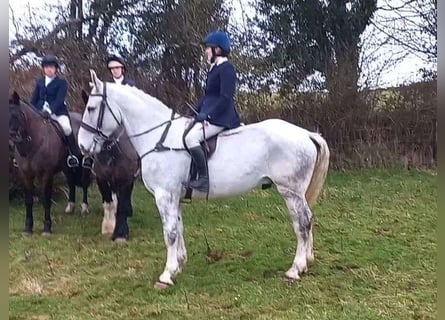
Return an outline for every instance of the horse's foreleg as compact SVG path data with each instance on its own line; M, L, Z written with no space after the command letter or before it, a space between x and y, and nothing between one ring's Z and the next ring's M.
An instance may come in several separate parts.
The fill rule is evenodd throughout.
M96 178L98 187L101 193L103 202L104 214L101 229L101 233L105 235L111 235L115 229L116 219L116 206L112 198L112 192L108 182L104 179L98 177Z
M134 179L132 179L130 184L128 188L129 196L128 201L126 207L127 208L126 215L128 217L132 217L133 215L133 210L132 206L131 197L134 187Z
M286 277L292 280L298 280L301 274L307 271L308 263L313 263L312 238L312 213L304 197L296 195L288 195L285 199L297 238L297 245L296 254L291 268L285 273Z
M155 195L156 203L160 214L163 226L163 231L164 239L167 250L167 259L164 271L160 276L158 281L155 285L155 288L161 289L174 284L173 280L180 271L180 264L178 260L178 250L179 244L183 236L182 234L183 230L179 222L180 212L179 201L179 197L177 198L173 197L171 192L167 192L162 190L156 190Z
M31 235L33 231L33 204L34 190L34 186L33 177L26 177L24 181L25 197L26 216L25 219L25 228L23 234L26 235Z
M133 187L133 183L128 183L123 185L118 191L117 196L117 206L116 223L112 238L112 240L118 242L125 241L129 239L129 230L127 220L128 215L129 217L129 211L131 211L131 196Z
M184 230L183 226L182 209L180 205L179 204L178 224L178 228L180 232L178 234L178 246L177 257L180 269L179 272L181 272L183 267L185 264L187 260L187 252L184 239Z
M53 178L52 174L48 174L42 179L43 195L43 201L42 201L45 213L44 214L44 226L43 230L42 235L49 235L52 233L51 226L52 228L51 213L51 200L53 184Z

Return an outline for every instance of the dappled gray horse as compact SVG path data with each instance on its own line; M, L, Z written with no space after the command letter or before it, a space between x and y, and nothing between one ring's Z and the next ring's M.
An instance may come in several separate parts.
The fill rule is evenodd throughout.
M164 239L167 250L167 259L165 268L155 285L156 288L165 288L174 284L173 280L181 271L187 259L180 201L185 196L186 190L183 184L188 180L191 158L183 147L182 138L189 119L179 116L157 99L136 88L105 83L98 79L95 72L91 70L91 79L93 87L82 118L83 125L78 134L78 142L83 154L96 154L101 152L104 141L116 131L121 125L125 127L137 152L141 158L141 175L146 188L154 195L163 225ZM292 265L285 275L292 280L299 279L314 260L312 228L313 220L310 205L316 201L323 186L327 174L329 162L329 149L324 139L317 133L311 132L282 120L272 119L225 131L219 134L215 152L208 162L210 184L208 198L232 197L249 191L256 186L272 182L286 202L297 238L296 254ZM196 191L194 197L205 198L207 193Z

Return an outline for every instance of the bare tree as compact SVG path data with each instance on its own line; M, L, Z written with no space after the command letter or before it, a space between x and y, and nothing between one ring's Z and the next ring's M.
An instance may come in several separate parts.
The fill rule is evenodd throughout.
M400 0L396 1L386 0L382 0L379 9L381 13L377 18L373 20L373 24L380 32L386 36L386 41L395 46L400 46L404 48L409 52L429 63L437 61L437 0Z

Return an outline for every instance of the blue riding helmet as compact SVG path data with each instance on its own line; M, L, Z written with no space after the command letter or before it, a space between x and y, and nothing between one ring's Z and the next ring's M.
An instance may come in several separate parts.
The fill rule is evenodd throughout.
M207 35L203 42L206 46L213 47L219 46L221 49L227 53L229 53L231 49L231 43L227 33L220 31L215 31L217 32L212 32Z

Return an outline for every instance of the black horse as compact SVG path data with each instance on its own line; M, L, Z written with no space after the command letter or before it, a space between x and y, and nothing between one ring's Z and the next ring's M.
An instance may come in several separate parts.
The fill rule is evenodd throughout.
M132 216L133 212L132 208L131 199L135 179L139 173L140 160L123 127L105 142L101 153L95 156L93 171L103 200L104 214L102 225L102 234L112 234L112 241L126 241L129 237L129 230L127 218ZM88 100L88 93L82 89L82 96L85 106ZM113 192L117 196L113 200Z

